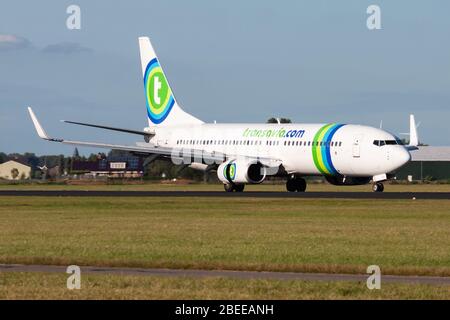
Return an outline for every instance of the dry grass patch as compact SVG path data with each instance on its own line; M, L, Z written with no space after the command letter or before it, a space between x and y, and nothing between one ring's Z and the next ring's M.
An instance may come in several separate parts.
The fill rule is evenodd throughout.
M66 285L67 274L25 273L8 273L0 273L0 299L450 299L450 287L441 286L392 284L382 284L381 290L368 290L364 282L316 282L265 280L244 280L217 278L201 278L203 279L142 276L94 275L82 275L81 290L67 290Z

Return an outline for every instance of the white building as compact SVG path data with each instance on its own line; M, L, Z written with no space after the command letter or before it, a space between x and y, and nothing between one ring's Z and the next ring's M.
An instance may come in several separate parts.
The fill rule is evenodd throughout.
M14 180L29 179L31 174L31 167L12 160L11 160L4 163L0 164L0 179Z

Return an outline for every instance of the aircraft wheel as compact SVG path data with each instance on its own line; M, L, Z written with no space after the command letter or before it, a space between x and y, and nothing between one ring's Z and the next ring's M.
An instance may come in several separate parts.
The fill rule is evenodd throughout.
M234 191L234 187L236 187L232 184L224 184L224 190L227 192L232 192Z
M382 192L384 191L384 187L383 183L379 182L375 183L374 183L372 187L373 192Z
M286 188L288 192L293 192L297 191L297 184L295 179L288 179L286 183Z
M237 192L243 192L245 187L245 184L241 184L239 185L235 185L234 187L234 191Z
M299 179L295 179L296 183L296 191L299 192L305 192L306 190L307 185L306 180L302 178L297 178Z

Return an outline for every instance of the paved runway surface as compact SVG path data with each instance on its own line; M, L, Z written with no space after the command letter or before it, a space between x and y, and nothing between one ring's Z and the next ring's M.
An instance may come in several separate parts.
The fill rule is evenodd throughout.
M63 191L13 190L0 190L0 196L39 196L62 197L70 196L73 197L250 197L273 198L324 198L355 199L445 199L450 200L450 193L446 192L387 192L383 193L365 192L307 192L303 193L277 192L255 192L229 193L222 191L85 191L77 190Z
M320 281L355 281L366 282L369 274L336 274L314 273L276 272L241 271L219 270L199 270L165 269L124 268L112 267L101 267L85 266L81 267L81 273L94 274L138 275L143 276L169 276L192 277L222 277L240 279L264 279L287 280ZM409 283L443 285L450 285L450 277L412 276L382 275L381 279L382 283ZM67 268L63 266L41 265L0 264L0 272L34 272L57 273L65 273Z

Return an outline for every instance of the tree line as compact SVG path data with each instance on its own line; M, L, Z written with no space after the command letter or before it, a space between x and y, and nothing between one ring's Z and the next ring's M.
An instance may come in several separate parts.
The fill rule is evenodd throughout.
M72 156L58 155L46 155L38 156L33 153L13 153L7 154L0 151L0 164L11 160L16 161L31 167L31 179L42 179L44 173L49 178L57 178L63 176L79 173L72 170L72 165L74 161L88 161L95 162L101 159L113 157L136 157L132 154L124 151L112 150L106 154L104 153L92 153L88 156L80 155L76 147ZM170 160L165 160L161 159L153 162L144 168L144 179L169 179L180 178L200 181L212 179L209 175L186 167L174 166Z

